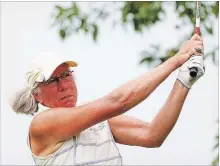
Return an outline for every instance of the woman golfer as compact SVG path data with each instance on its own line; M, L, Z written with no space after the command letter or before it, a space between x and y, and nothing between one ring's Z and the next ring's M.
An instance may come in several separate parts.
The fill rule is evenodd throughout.
M205 68L203 62L203 41L199 35L193 35L191 39L185 42L176 55L172 57L165 62L149 72L144 73L135 79L128 82L102 97L83 105L76 105L77 99L77 89L71 68L77 66L76 62L62 59L54 54L50 53L37 57L33 62L27 74L27 80L28 86L15 94L15 98L11 102L11 106L15 112L26 114L34 114L29 130L28 144L36 165L122 165L122 158L118 149L115 143L145 147L160 147L174 126L180 113L185 100L189 91L192 86L204 73ZM148 123L132 117L122 114L133 108L144 100L177 68L179 68L179 74L171 92L167 100L151 123ZM196 77L190 77L190 67L197 67L199 71ZM199 55L189 58L194 54Z

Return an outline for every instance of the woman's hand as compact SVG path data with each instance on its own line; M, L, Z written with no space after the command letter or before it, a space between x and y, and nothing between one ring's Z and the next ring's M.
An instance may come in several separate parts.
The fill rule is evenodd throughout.
M191 56L197 54L195 55L199 55L203 56L204 49L203 45L203 41L201 37L197 34L196 34L192 36L191 39L185 42L184 43L178 52L175 56L176 60L177 58L178 64L179 67L183 65Z

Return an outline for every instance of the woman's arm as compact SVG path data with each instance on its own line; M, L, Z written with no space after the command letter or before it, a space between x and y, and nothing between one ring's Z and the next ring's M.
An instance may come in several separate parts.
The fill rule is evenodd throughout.
M112 92L105 96L97 100L91 102L87 104L81 106L70 108L53 108L40 114L34 118L31 127L31 136L37 141L41 142L45 147L68 139L80 132L100 122L111 118L119 115L130 109L148 97L156 88L161 83L178 67L188 59L192 55L188 50L197 46L199 41L196 41L196 39L190 39L183 47L185 52L180 54L176 55L154 69L150 72L144 74L133 80L132 80L116 89Z
M167 100L163 106L160 111L155 117L151 123L148 123L135 118L123 115L116 117L111 118L109 121L112 132L116 142L122 144L147 147L149 148L161 146L164 141L176 123L189 90L183 84L177 80L175 83L173 88Z
M145 99L168 75L177 68L177 61L175 61L175 58L171 58L161 65L151 71L144 74L135 79L130 81L116 89L104 97L84 105L70 108L53 108L42 113L36 116L32 124L32 130L35 135L41 135L44 137L51 137L50 139L58 141L66 140L89 127L94 125L100 122L121 114L130 109Z
M148 97L171 73L180 66L176 57L177 56L174 56L166 61L162 64L155 68L151 71L143 74L136 79L132 80L125 84L121 86L111 93L111 94L115 100L115 101L119 102L124 105L124 110L126 111L130 109L138 104Z

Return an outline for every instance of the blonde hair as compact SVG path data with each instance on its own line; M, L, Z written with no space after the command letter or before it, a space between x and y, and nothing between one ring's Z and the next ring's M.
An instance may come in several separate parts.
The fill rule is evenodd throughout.
M11 107L14 111L14 112L24 114L30 115L34 115L38 110L38 102L33 95L34 91L33 89L29 87L26 87L18 91L9 99L9 103Z

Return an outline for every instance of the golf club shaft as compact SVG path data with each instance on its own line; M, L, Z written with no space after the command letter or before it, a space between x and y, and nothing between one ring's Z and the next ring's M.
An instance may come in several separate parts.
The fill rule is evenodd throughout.
M194 34L196 34L200 35L200 11L201 3L202 2L198 1L196 3L196 24ZM198 69L195 67L194 67L190 69L190 76L192 77L196 77L197 75Z

